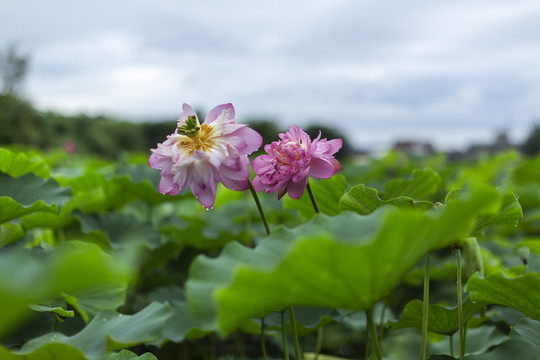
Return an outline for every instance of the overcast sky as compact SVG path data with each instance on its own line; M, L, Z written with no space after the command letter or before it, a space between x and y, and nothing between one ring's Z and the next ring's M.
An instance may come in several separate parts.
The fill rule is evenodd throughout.
M409 138L432 141L440 148L456 148L472 142L490 142L497 130L507 130L512 140L520 141L540 117L540 1L532 0L382 1L341 0L205 1L143 1L3 0L0 15L0 47L16 41L20 50L31 55L31 66L24 94L42 109L110 114L128 119L177 119L183 101L205 112L217 104L233 102L239 122L257 116L276 120L282 128L315 120L340 127L357 148L368 147L383 148L396 140Z

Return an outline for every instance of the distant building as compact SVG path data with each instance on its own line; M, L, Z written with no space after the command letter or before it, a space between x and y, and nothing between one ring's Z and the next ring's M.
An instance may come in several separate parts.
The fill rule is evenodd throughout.
M407 155L414 156L429 156L435 154L435 150L431 143L424 142L408 141L397 141L393 146L393 150L399 151Z
M471 145L468 149L462 152L460 151L453 151L448 153L448 159L451 161L477 158L479 156L485 154L491 155L496 153L505 151L516 147L509 142L507 135L503 132L497 133L494 143L488 144L475 144Z

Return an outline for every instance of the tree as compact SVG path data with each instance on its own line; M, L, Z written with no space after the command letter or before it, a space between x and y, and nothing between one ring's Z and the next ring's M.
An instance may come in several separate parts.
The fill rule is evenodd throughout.
M355 154L355 150L345 134L335 127L326 126L321 124L312 123L304 129L307 134L309 134L312 139L316 138L319 134L320 131L321 135L321 138L327 138L328 140L335 139L342 139L343 143L342 147L336 155L335 155L338 160L343 160Z
M527 154L532 156L537 154L540 153L540 124L536 124L522 145L522 151Z
M29 55L20 53L15 43L10 43L4 50L0 52L0 73L2 81L2 93L7 94L15 95L19 93L27 74L29 62Z

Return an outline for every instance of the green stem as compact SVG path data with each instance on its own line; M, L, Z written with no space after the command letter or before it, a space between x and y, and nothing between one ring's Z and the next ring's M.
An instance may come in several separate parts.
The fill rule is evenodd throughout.
M460 351L459 352L459 359L462 360L464 356L465 349L464 348L464 341L463 318L463 314L462 291L462 283L461 276L462 278L461 253L460 248L456 248L457 262L457 286L458 308L458 323Z
M261 320L261 336L260 334L261 342L261 346L263 357L264 360L268 359L267 358L266 351L265 341L264 316Z
M430 254L426 252L425 259L424 284L423 295L423 303L422 326L422 334L421 347L420 360L424 360L426 358L427 342L428 323L429 311L429 291L430 273L429 275L430 267Z
M300 360L302 359L299 346L298 338L297 329L294 310L292 305L289 305L288 310L289 308L289 313L291 322L291 326L293 339L295 354L295 358L296 360Z
M284 352L285 360L289 360L288 343L287 345L286 331L285 324L286 326L285 319L285 311L284 309L281 313L281 319L282 339Z
M381 353L382 351L382 341L384 334L384 330L385 326L384 321L385 313L387 308L391 293L389 292L385 299L381 313L379 325L379 333L378 338L381 349Z
M320 211L317 203L311 188L308 179L307 187L306 187L312 203L315 211L316 213L320 213Z
M455 353L454 355L453 339L453 335L449 335L450 351L451 357L453 357L454 359Z
M322 326L318 328L317 336L316 351L315 355L314 360L318 360L320 352L321 352L323 339L324 333L324 329Z
M264 224L267 235L270 235L270 228L268 224L268 223L258 196L249 179L248 180L248 184L249 188L257 206L259 213Z
M373 319L373 309L369 309L371 310L366 310L367 324L370 333L371 341L371 351L373 355L373 352L378 360L382 360L382 356L381 351L378 340L377 339L377 335L374 322Z

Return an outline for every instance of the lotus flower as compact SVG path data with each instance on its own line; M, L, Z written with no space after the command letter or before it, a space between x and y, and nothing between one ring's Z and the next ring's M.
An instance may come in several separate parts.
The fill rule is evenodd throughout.
M287 132L279 134L281 140L265 145L264 150L268 153L254 159L251 165L257 176L253 179L253 186L256 191L264 191L268 193L278 192L278 200L287 192L293 199L299 199L304 192L308 183L308 175L320 179L327 179L343 169L340 163L334 158L334 154L342 147L342 139L320 139L320 131L317 138L313 140L298 126L291 126Z
M196 114L190 105L183 104L183 110L178 121L178 126L175 132L167 137L166 141L158 144L157 149L151 149L151 155L148 163L150 167L161 170L161 178L158 191L163 194L177 195L185 188L190 187L193 194L206 209L212 208L215 201L217 183L222 182L225 187L237 191L242 191L248 189L248 180L250 173L248 155L258 149L262 143L262 137L255 131L244 124L234 123L235 111L232 104L225 104L214 107L208 114L204 122L200 124Z

